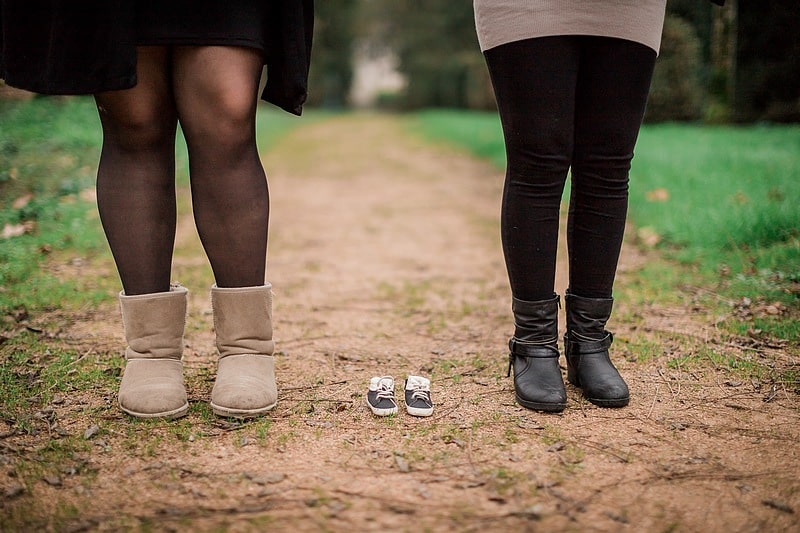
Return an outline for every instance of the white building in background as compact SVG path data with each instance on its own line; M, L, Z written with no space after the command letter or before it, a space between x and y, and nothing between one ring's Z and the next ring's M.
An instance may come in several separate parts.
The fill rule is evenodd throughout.
M394 53L384 48L378 51L366 44L365 42L355 48L354 59L354 74L349 99L352 106L364 108L373 106L378 96L383 93L396 93L404 89L406 85L406 79L397 71L398 59Z

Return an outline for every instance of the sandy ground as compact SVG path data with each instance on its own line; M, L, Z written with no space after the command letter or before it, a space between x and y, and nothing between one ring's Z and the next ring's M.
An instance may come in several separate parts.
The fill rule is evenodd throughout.
M47 436L14 433L6 420L1 440L6 474L0 475L0 530L136 530L457 531L507 530L534 531L798 531L800 507L800 397L796 389L772 378L798 366L798 349L737 339L714 328L715 318L686 296L686 307L668 308L620 301L609 327L617 333L614 357L632 392L630 407L614 410L596 408L568 385L569 406L561 415L531 412L514 404L512 380L506 377L506 344L512 329L509 292L499 242L498 215L503 173L460 153L425 144L407 135L394 117L349 114L299 128L264 155L272 196L268 278L274 285L279 404L264 420L241 425L207 415L215 360L207 286L192 286L192 272L205 262L190 218L181 219L175 275L192 290L185 354L186 375L193 408L187 419L143 424L124 417L115 406L115 389L79 391L51 409L65 434L80 435L95 423L101 431L88 439L88 451L65 460L58 481L17 476L14 465L22 459L34 461ZM436 410L432 418L413 418L404 412L384 420L371 415L364 400L370 376L394 375L399 396L407 373L431 377ZM57 338L92 354L83 364L108 365L108 357L122 351L121 325L112 301L64 330ZM715 356L771 367L773 372L759 380L741 379ZM620 267L621 284L633 278L647 257L626 243ZM557 289L563 293L566 272L560 269ZM87 275L77 266L64 275Z

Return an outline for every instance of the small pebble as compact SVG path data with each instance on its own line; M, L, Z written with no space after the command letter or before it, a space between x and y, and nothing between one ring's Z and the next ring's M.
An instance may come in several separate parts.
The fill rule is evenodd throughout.
M399 471L404 473L408 473L411 469L409 464L404 458L399 455L395 455L395 461Z
M282 482L285 478L285 474L278 472L265 472L261 473L251 472L243 472L244 477L259 485L273 484Z

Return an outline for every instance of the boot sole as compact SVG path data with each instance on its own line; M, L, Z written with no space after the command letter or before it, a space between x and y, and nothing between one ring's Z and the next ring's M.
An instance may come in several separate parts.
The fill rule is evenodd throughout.
M547 412L560 412L566 409L567 403L550 403L534 402L522 399L517 395L515 395L516 402L522 406L528 409Z
M228 408L216 405L212 402L210 404L214 413L218 416L222 417L243 418L252 418L260 416L272 410L277 404L277 402L265 407L256 409L236 409Z
M629 402L629 397L615 399L597 399L593 398L585 397L591 403L600 407L616 408L628 406Z
M157 418L161 418L172 419L181 417L187 414L189 410L189 406L188 402L183 406L174 410L155 413L140 413L127 409L120 404L118 405L122 411L131 416L144 419Z

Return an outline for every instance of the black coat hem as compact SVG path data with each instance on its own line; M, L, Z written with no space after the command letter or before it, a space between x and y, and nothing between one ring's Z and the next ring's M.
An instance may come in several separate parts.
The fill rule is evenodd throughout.
M0 78L11 86L44 94L95 94L102 91L128 89L136 84L136 68L135 51L130 34L125 31L127 17L131 16L133 4L128 0L83 0L75 5L72 0L0 0ZM314 20L314 0L264 0L267 4L267 34L266 52L267 82L261 98L288 112L299 115L306 100Z

